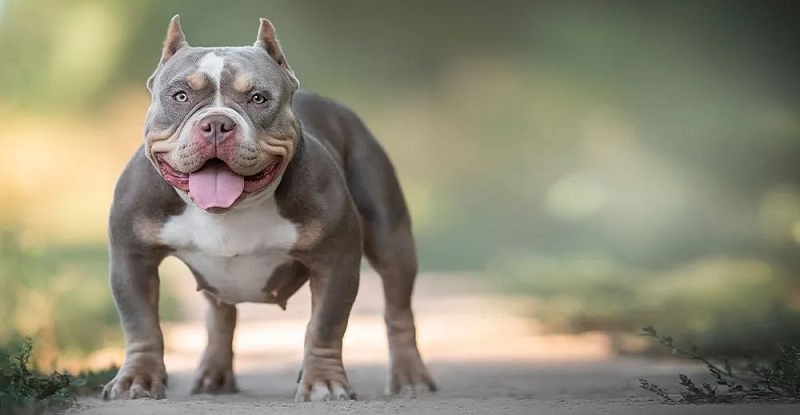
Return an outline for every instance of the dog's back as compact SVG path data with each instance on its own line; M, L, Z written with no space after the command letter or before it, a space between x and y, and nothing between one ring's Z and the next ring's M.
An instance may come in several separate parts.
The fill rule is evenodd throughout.
M404 197L390 159L382 147L366 126L354 112L336 101L302 90L295 93L293 106L296 114L300 120L305 139L315 139L321 142L330 152L345 176L349 190L358 208L365 229L365 239L369 237L367 227L395 228L399 226L410 226L410 219Z

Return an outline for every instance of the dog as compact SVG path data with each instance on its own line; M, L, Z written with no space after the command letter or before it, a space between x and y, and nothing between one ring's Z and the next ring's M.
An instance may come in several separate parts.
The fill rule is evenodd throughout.
M437 390L418 350L411 298L418 267L409 211L390 159L356 113L336 101L299 89L299 83L280 46L272 23L262 18L254 46L237 47L195 47L188 45L177 14L169 24L160 61L146 83L152 97L144 125L144 143L133 155L117 181L109 217L110 288L125 337L125 361L112 381L104 386L104 399L165 398L167 377L164 361L164 343L159 318L159 265L166 256L175 256L187 265L208 302L207 326L208 341L193 383L192 393L230 393L239 391L233 370L233 342L237 313L236 304L248 302L275 304L285 309L287 300L308 281L312 298L312 315L306 329L303 358L295 401L355 400L342 360L342 341L358 289L361 258L365 257L382 279L389 353L388 394L416 395Z

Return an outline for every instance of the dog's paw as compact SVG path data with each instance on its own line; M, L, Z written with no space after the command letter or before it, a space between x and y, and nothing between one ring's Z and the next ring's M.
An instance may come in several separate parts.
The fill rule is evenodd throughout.
M319 402L337 400L352 400L356 399L356 393L347 380L347 378L341 362L337 364L306 364L301 371L298 388L295 398L295 402Z
M164 399L166 395L166 386L167 376L163 362L158 358L139 357L141 358L129 358L119 370L114 378L104 386L102 393L103 399L140 399L144 398L157 399Z
M334 400L353 400L357 398L354 390L346 381L328 380L318 380L312 383L302 381L295 396L295 402L322 402Z
M207 393L212 394L217 394L236 393L239 391L233 370L231 358L213 355L211 356L204 356L197 370L193 383L191 394Z
M421 358L416 348L410 348L406 351L393 353L390 361L389 374L386 390L386 395L399 395L406 398L411 398L420 397L438 390L437 386L430 375Z

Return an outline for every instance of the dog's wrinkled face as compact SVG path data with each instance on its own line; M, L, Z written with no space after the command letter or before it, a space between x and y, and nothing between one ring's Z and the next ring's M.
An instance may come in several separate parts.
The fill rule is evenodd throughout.
M230 208L253 194L274 191L296 148L299 135L298 122L292 110L292 98L298 83L279 46L272 25L262 18L255 46L245 47L203 48L188 46L176 15L170 24L161 60L155 72L148 81L152 97L145 124L145 147L147 156L164 178L183 196L207 211L220 212Z

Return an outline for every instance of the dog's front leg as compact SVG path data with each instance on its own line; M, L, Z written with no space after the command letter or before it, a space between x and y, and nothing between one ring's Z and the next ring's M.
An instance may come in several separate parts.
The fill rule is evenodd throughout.
M359 255L346 255L335 259L336 264L311 267L310 284L312 299L312 316L306 331L305 348L301 378L295 400L299 402L355 399L355 391L349 384L342 360L342 344L352 306L358 291L359 279Z
M104 399L165 398L165 388L167 377L163 360L164 354L163 336L160 328L158 311L160 282L158 272L158 265L164 257L134 249L127 249L117 246L112 240L110 264L110 283L114 300L120 317L125 337L126 353L125 361L113 380L106 384L102 394Z

